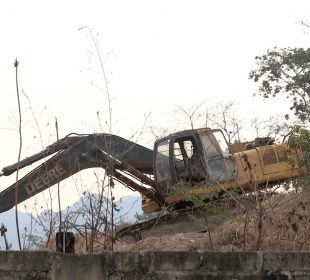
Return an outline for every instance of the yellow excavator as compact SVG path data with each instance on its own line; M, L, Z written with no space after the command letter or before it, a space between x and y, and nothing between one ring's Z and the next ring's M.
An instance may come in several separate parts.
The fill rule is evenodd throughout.
M13 207L15 203L19 203L52 186L84 169L90 168L101 167L105 169L108 175L129 188L140 193L143 197L142 202L142 208L145 213L153 213L165 206L181 205L185 199L184 192L191 193L203 197L209 193L245 189L253 184L271 186L279 182L304 175L305 169L300 163L301 153L299 149L288 144L274 144L274 140L270 138L258 138L252 142L240 144L228 145L223 133L220 129L202 128L177 132L156 141L152 150L118 136L110 134L71 134L47 147L42 151L12 165L4 167L0 175L7 176L20 169L46 157L53 155L18 181L0 193L0 212L6 211ZM14 195L17 187L17 197Z

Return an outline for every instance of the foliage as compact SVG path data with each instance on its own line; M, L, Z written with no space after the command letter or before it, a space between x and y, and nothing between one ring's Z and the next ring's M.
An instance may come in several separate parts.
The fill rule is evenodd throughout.
M289 139L290 145L294 147L294 146L299 148L302 152L303 157L302 158L302 163L307 169L309 172L310 164L310 131L305 129L304 128L300 126L296 126L291 134Z
M136 222L138 223L148 221L153 219L159 216L161 214L157 212L153 212L155 213L150 213L136 214Z
M275 48L267 51L267 54L255 57L258 68L250 72L249 78L260 84L259 85L258 94L264 97L264 98L275 97L280 94L285 94L287 98L291 99L292 103L290 109L294 111L294 114L302 121L310 120L310 48L306 49L300 48L285 48L281 49ZM289 118L287 114L285 118Z
M42 248L44 248L44 239L42 236L38 235L31 234L27 234L27 232L26 232L22 235L24 243L23 244L23 250L34 250Z

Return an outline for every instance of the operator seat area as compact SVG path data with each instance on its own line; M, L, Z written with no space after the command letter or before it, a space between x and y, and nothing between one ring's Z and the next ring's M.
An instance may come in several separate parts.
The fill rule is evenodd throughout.
M174 143L174 149L173 153L174 157L175 168L178 181L182 181L189 182L193 184L198 182L205 181L207 178L206 168L204 166L202 162L203 158L195 141L194 137L183 138L177 139Z

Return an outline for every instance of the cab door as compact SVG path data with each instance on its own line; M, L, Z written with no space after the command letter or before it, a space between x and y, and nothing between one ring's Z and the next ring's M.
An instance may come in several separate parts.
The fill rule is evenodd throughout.
M173 186L178 183L187 182L193 185L206 179L207 177L207 169L204 157L204 151L198 134L196 130L190 130L177 133L156 141L154 147L155 154L154 163L154 171L156 187L159 192L163 195L166 195L169 191L169 187Z
M204 153L200 141L198 134L197 135L196 131L191 134L174 138L171 144L172 152L172 165L174 166L174 170L172 170L177 182L186 181L184 182L189 182L192 184L200 182L207 178L207 171L204 159Z

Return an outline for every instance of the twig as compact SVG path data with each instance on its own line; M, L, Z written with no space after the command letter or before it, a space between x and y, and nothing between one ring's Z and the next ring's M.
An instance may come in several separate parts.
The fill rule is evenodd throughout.
M109 120L108 125L110 135L112 132L112 114L111 99L108 79L105 70L103 61L100 53L99 48L98 42L94 38L92 30L87 26L82 26L84 27L79 28L79 30L87 29L90 35L95 48L100 65L105 85L108 102L108 114ZM99 200L99 207L97 215L96 223L94 223L94 211L96 208L93 204L90 195L90 199L91 225L91 234L89 248L90 246L90 251L93 252L94 246L95 231L97 231L98 225L98 219L100 215L101 210L101 206L103 202L102 199L102 193L101 192L101 196ZM105 239L104 243L106 242L107 232L108 227L107 226L107 220L109 219L106 219L105 232L104 230ZM112 235L113 233L113 200L111 203L112 211ZM106 146L108 154L111 149L111 145L112 143L110 142L108 147L107 148ZM111 185L109 185L111 198L113 197ZM107 206L106 210L108 213L108 199L107 202ZM97 115L100 121L99 115L98 111ZM112 250L113 248L113 240L112 242ZM111 180L108 182L111 183ZM112 163L109 164L112 165Z
M21 116L21 112L20 99L18 83L18 66L19 62L16 57L14 64L14 66L16 70L16 88L18 105L19 117L19 144L18 161L16 172L16 177L15 196L15 210L16 226L18 241L20 252L22 249L20 235L19 227L18 214L18 194L19 180L18 182L19 174L19 164L21 156L22 144L22 138L21 123L22 121Z
M58 181L57 186L58 201L59 215L59 236L61 236L62 226L62 215L61 208L60 191L60 184ZM57 142L59 142L59 135L58 122L56 117L55 119L55 126L56 130ZM65 236L63 236L63 252L65 252ZM61 240L60 237L59 240Z
M87 29L88 30L95 48L100 63L101 69L104 79L106 90L108 102L109 121L109 133L113 132L112 131L112 113L111 100L109 88L108 81L101 56L99 49L98 44L94 38L92 30L87 26L82 26L84 27L79 28L79 30Z
M248 220L249 212L250 211L246 210L245 220L243 232L244 237L243 240L243 251L245 251L246 245L246 238L247 230Z

